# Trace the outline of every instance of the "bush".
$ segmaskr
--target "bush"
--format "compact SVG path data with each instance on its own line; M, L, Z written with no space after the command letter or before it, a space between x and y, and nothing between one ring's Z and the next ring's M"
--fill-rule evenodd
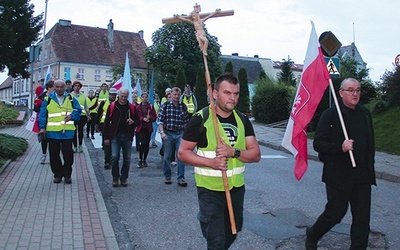
M17 157L21 155L26 151L28 147L28 143L25 139L4 134L0 134L0 157L2 158L15 160Z
M0 103L0 125L7 123L5 122L7 121L14 120L18 117L18 113L19 114L17 109L13 107L9 107L5 105L2 103Z
M388 106L387 102L383 101L384 100L379 100L374 106L372 112L374 114L379 114L384 112L388 110Z
M290 102L289 100L291 96L290 91L288 87L282 84L278 84L269 78L268 77L257 81L257 86L252 101L252 112L254 117L256 121L263 123L271 123L281 121L289 118L290 106Z

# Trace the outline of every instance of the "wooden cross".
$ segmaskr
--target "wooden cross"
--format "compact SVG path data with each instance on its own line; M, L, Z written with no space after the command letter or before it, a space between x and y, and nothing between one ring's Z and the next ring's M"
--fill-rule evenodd
M199 44L200 49L203 53L203 55L207 56L208 38L207 40L206 34L204 30L204 22L208 19L214 17L219 17L235 15L233 10L221 11L221 9L217 9L213 12L209 13L204 13L200 14L202 8L197 3L193 6L194 10L188 15L179 15L175 14L172 18L163 18L162 21L165 24L170 23L174 23L184 21L192 23L194 25L196 32L196 37Z
M216 114L215 104L211 97L213 97L211 83L210 74L208 69L207 56L208 39L204 30L204 22L208 19L214 17L229 16L234 14L234 10L222 11L217 8L215 12L200 14L201 8L197 3L193 7L194 9L189 16L185 15L174 15L173 18L166 18L162 19L162 23L173 23L183 21L193 23L196 31L196 37L199 44L199 47L203 54L203 58L205 67L205 75L208 92L210 99L211 115L213 122L213 126L215 134L216 139L218 143L223 142L219 134L218 122ZM228 183L228 179L226 171L222 171L222 176L227 203L231 227L232 234L237 234L236 224L235 222L233 209L229 187Z

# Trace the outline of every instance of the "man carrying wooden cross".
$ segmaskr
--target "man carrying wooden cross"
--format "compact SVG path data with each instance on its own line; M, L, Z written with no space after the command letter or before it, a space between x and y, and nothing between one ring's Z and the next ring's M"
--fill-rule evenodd
M218 118L218 131L221 142L216 138L215 134L211 108L206 107L195 114L186 126L178 153L178 158L182 161L195 167L195 175L199 204L199 219L203 235L207 241L208 249L228 249L236 238L236 233L231 232L231 224L228 212L227 200L225 196L222 173L226 172L228 179L228 183L237 231L241 230L243 223L243 208L245 188L244 175L245 163L258 162L260 158L260 149L251 123L247 117L234 109L238 102L239 96L239 85L238 80L233 74L227 73L217 78L212 96L216 103L215 111ZM198 148L195 154L193 148Z

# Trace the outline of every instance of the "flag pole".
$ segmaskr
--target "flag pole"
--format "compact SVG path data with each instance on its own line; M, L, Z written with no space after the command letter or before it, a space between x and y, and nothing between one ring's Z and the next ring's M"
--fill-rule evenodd
M221 139L219 133L217 118L216 113L215 105L212 94L211 82L210 78L210 74L208 69L207 56L203 54L204 63L205 67L205 75L208 92L210 101L211 113L213 124L215 135L217 139L217 143L219 144L221 143ZM229 216L231 227L232 234L237 234L237 230L234 215L231 197L228 183L228 179L226 171L220 171L222 172L222 176L225 194L227 203Z
M334 87L331 79L329 79L329 84L332 94L338 114L343 132L344 134L345 140L349 140L348 134L345 126L343 118L338 101L336 96ZM351 151L350 149L349 153L353 168L354 167L356 167L356 163L354 157L352 149Z

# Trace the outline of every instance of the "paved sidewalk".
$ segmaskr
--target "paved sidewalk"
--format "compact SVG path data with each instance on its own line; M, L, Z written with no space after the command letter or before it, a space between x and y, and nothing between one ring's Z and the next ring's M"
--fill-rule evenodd
M0 249L119 249L109 218L86 147L84 147L84 153L74 155L74 161L72 179L72 185L58 184L53 184L53 178L49 163L43 165L39 163L41 149L35 134L25 129L25 125L17 127L0 129L0 133L10 134L19 137L26 138L29 144L28 150L20 157L3 168L0 175Z

